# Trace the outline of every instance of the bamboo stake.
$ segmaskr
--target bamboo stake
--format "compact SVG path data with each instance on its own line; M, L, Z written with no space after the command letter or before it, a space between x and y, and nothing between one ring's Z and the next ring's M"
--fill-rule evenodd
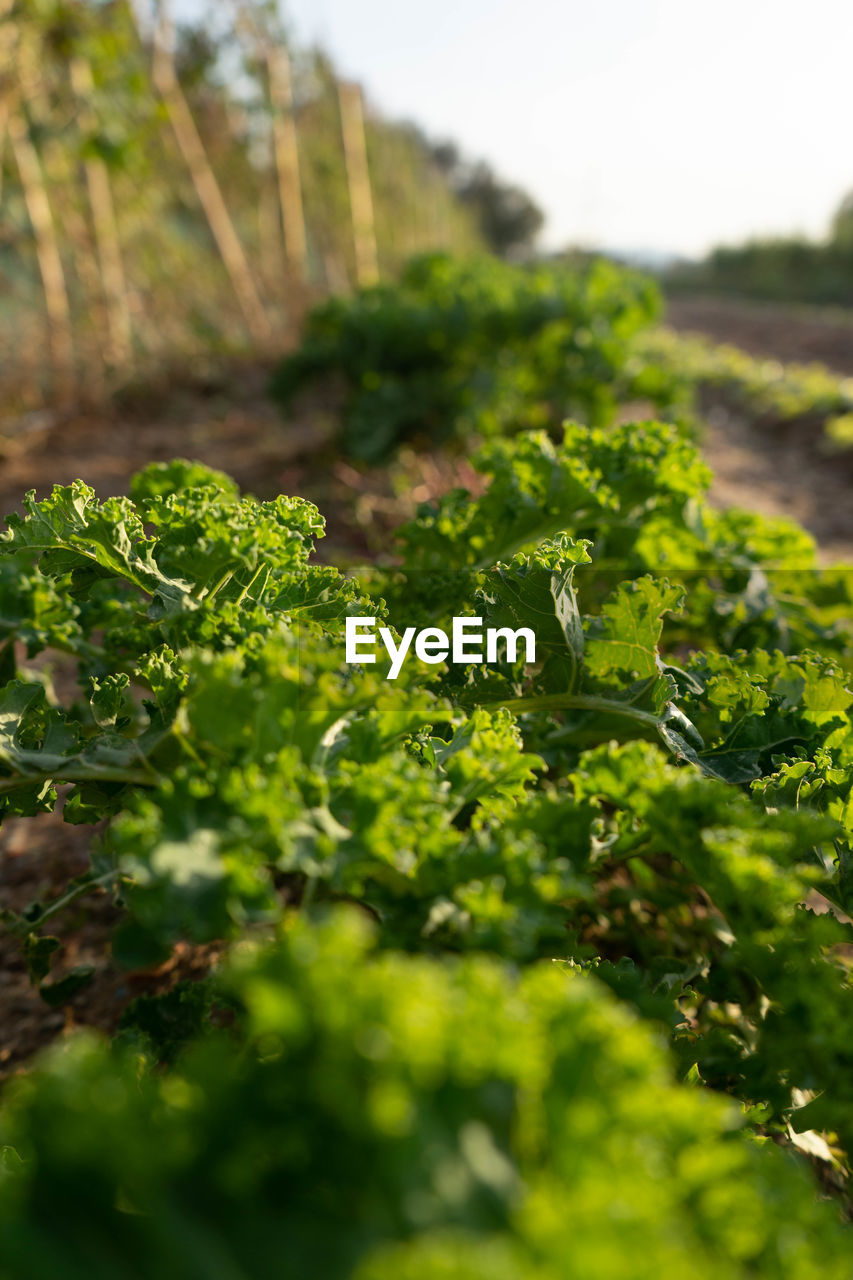
M68 292L48 197L38 157L31 141L27 122L21 114L14 112L9 117L7 131L20 177L29 218L34 232L37 256L45 297L51 355L57 398L64 407L75 399L74 353Z
M175 136L242 310L250 334L254 341L262 343L271 339L271 327L251 273L244 251L232 223L219 186L176 74L173 55L171 51L170 25L161 4L154 42L153 80L166 108Z
M352 219L357 283L362 287L377 284L379 275L373 203L368 164L362 98L360 85L340 82L338 86L340 110Z
M286 259L292 274L304 280L308 275L308 250L300 167L298 138L294 114L291 65L288 49L281 38L277 39L266 21L257 14L257 6L246 0L236 0L237 27L245 32L253 46L257 57L266 67L271 109L272 137L278 183L278 196Z
M11 46L14 40L14 30L0 25L0 67L3 73L3 78L7 83L4 93L0 97L0 199L2 199L3 167L3 153L6 139L9 114L8 79L12 64ZM0 24L5 24L8 15L11 11L13 0L0 0Z
M286 256L291 269L300 279L306 279L308 274L308 253L300 170L298 140L294 115L290 58L286 48L268 41L265 52L269 81L270 98L273 108L273 134Z
M124 270L109 176L105 163L100 157L92 156L85 161L84 167L100 266L101 280L106 303L109 338L109 360L118 368L127 367L132 361L132 332ZM72 87L81 101L81 114L84 127L91 132L95 126L95 116L90 104L94 87L91 67L83 57L77 56L71 60L70 69Z
M60 255L67 245L85 299L97 299L101 293L99 268L89 226L78 208L77 193L79 187L76 170L70 162L70 152L57 137L48 132L37 154L43 185L57 213L55 217L57 244L61 244ZM51 117L51 104L44 71L45 52L37 25L30 24L20 31L16 59L20 97L29 121L48 121ZM96 325L90 341L85 341L85 332L78 336L72 313L71 327L75 350L75 390L81 390L81 352L85 371L85 391L87 399L102 399L105 388L103 350ZM65 289L72 306L73 287L66 273Z
M95 320L89 332L84 326L83 319L74 306L74 287L70 272L66 272L72 313L72 328L76 351L77 384L80 388L82 363L84 384L82 389L87 400L102 401L106 388L103 331L108 321L101 303L102 284L96 250L89 223L78 207L76 196L80 187L76 171L69 162L69 151L57 138L47 139L41 150L39 160L47 188L53 195L53 207L62 211L56 220L63 248L67 246L66 267L69 258L81 287L87 319Z
M0 101L0 201L2 201L3 173L3 154L5 145L9 112L7 99L3 98Z

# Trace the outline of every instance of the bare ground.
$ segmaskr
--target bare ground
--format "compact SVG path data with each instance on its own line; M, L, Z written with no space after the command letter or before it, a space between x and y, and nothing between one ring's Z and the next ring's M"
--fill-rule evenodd
M755 355L793 363L821 363L843 375L853 375L853 314L837 310L802 307L781 307L776 304L715 297L677 298L668 299L666 320L673 328L704 333L719 342L737 346Z
M708 429L703 442L704 454L715 475L711 498L717 505L747 507L769 515L785 515L796 519L817 538L822 562L853 561L853 477L849 463L827 455L821 431L766 429L744 418L722 402L707 405ZM799 308L792 309L728 299L678 299L669 300L666 319L670 326L683 332L694 332L739 347L755 355L796 363L822 363L840 375L853 375L853 316Z

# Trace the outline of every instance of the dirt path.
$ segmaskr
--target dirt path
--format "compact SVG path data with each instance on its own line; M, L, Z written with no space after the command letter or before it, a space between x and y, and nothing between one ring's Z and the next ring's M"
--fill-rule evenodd
M848 463L842 468L821 454L806 441L790 436L786 439L760 428L720 405L709 409L703 453L714 474L710 496L713 503L721 507L735 506L754 510L769 516L785 516L796 520L817 539L821 564L853 563L853 476Z
M669 298L665 318L674 329L703 333L719 342L735 345L755 355L769 357L785 362L808 363L819 362L843 375L853 376L853 313L802 307L781 307L774 304L743 301L733 298Z
M313 414L310 422L295 416L287 421L266 393L270 369L259 364L241 363L224 367L218 377L192 381L113 406L109 411L60 417L45 410L15 421L0 421L0 515L19 508L21 498L30 487L44 497L54 483L67 484L78 477L94 487L100 497L125 493L131 475L151 461L185 457L199 459L232 475L244 489L266 498L281 491L280 475L297 454L322 446L325 433L322 412Z
M717 505L747 507L769 515L793 516L817 538L822 562L853 561L853 474L849 464L825 454L822 438L814 440L801 430L773 431L759 427L720 402L705 406L708 428L702 447L715 476L711 497ZM853 316L804 308L785 308L730 299L705 298L669 300L666 321L676 330L703 334L716 341L737 345L752 354L795 363L821 362L842 375L853 375Z

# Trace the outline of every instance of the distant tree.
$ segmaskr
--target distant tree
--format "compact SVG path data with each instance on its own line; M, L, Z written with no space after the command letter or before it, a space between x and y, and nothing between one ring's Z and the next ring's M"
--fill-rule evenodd
M544 222L544 215L528 193L518 186L506 183L499 179L487 164L481 162L474 169L467 181L457 192L462 202L475 212L484 238L499 256L508 257L519 255L532 248L533 243Z
M842 249L849 250L853 249L853 190L843 198L833 218L830 227L830 237L833 244Z
M518 186L503 181L486 162L467 162L453 141L443 141L431 146L433 160L446 177L459 199L474 215L484 240L497 255L506 258L522 256L532 249L535 239L544 222L543 212L528 193Z
M439 169L449 177L453 177L462 168L462 158L457 144L449 140L433 144L431 148L433 158Z

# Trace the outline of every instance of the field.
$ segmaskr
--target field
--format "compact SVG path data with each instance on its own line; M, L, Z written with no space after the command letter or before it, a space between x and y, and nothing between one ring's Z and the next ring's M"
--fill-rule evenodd
M577 247L546 258L536 246L544 215L530 195L454 144L385 117L322 50L300 48L272 0L175 10L117 0L0 0L0 812L0 1280L683 1280L850 1280L853 1140L853 506L853 323L848 312L781 301L844 302L850 250L849 200L823 242L755 242L670 271L667 299L650 275Z
M853 571L832 562L853 540L846 512L848 387L842 375L744 354L660 327L660 298L645 277L602 261L543 267L433 255L409 263L399 280L319 303L291 351L274 362L233 357L86 415L45 409L6 425L4 485L10 516L0 554L3 941L1 1274L17 1277L269 1276L509 1278L848 1275L849 1160L853 1135L849 1019L851 804L850 666ZM500 649L495 661L406 658L392 682L386 658L365 666L344 659L346 620L376 618L391 638L463 617L536 633L536 661ZM790 519L799 502L822 547Z

